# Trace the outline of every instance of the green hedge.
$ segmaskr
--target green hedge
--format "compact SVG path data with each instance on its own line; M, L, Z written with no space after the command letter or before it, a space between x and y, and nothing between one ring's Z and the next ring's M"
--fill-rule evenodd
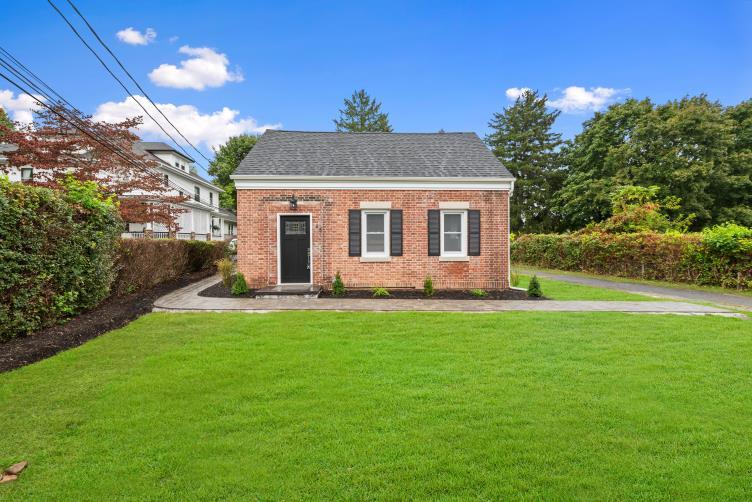
M517 237L511 247L512 262L540 267L625 277L690 283L700 285L714 285L739 289L752 289L752 230L736 225L721 225L701 233L679 234L662 234L649 232L614 234L596 232L573 234L530 234Z
M101 196L93 182L81 183L68 179L65 191L60 192L8 181L0 176L0 341L40 329L97 304L108 295L115 275L116 244L122 225L114 202Z
M186 274L214 268L214 262L223 257L226 253L227 243L223 241L192 241L168 239L123 239L120 244L117 262L117 277L112 288L113 294L120 295L127 294L152 287L163 282L176 279Z

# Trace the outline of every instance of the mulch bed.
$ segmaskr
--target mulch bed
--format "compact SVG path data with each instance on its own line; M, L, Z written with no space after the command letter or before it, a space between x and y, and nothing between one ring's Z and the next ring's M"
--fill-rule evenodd
M420 289L395 289L389 290L390 295L387 297L374 297L371 289L348 289L345 295L340 297L334 297L330 291L323 291L319 297L324 298L368 299L380 299L384 300L397 299L417 299L430 301L433 300L545 300L545 298L532 298L528 297L526 291L510 289L506 290L486 290L487 295L481 297L472 295L469 290L436 290L433 296L427 298Z
M0 372L9 371L45 359L65 350L78 346L111 330L119 328L141 316L150 312L156 299L168 293L209 276L215 272L206 270L187 275L178 279L160 284L150 289L124 296L110 298L90 311L85 312L61 325L52 326L34 334L14 339L0 345Z
M255 295L255 290L251 290L247 293L242 295L233 295L230 289L225 287L222 282L219 282L199 292L198 296L204 297L219 298L253 298Z
M542 300L546 298L529 298L526 292L512 289L506 290L487 290L487 295L483 297L475 297L467 290L436 290L432 297L426 297L420 289L397 289L389 290L391 296L385 297L374 297L371 289L348 289L344 297L334 297L330 291L322 291L320 298L372 299L380 299L384 300L395 299L446 300ZM219 282L197 293L200 297L229 298L253 297L256 292L252 290L244 295L236 296L220 282Z

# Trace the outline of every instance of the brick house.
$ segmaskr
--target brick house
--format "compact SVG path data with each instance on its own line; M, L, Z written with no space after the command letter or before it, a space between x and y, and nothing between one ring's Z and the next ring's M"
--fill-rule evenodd
M477 288L492 289L509 287L509 198L515 179L474 133L361 133L266 131L232 176L237 188L238 266L252 288L294 283L329 286L338 270L347 287L421 287L426 276L432 277L436 288Z

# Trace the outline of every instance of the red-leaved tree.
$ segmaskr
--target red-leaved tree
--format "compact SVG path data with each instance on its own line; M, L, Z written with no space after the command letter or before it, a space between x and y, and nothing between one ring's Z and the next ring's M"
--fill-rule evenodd
M165 184L163 176L155 170L158 162L133 152L133 144L140 139L131 131L141 125L141 117L131 118L118 123L94 122L90 116L53 107L42 109L35 114L35 122L27 125L16 124L15 130L0 124L0 136L3 142L16 145L17 150L3 153L9 159L6 165L0 164L0 172L9 172L13 167L30 166L34 168L33 184L57 188L66 176L71 175L82 181L92 180L99 184L105 192L117 198L122 218L125 222L142 223L152 222L166 224L170 230L177 231L176 218L185 210L174 205L189 199ZM75 122L79 128L74 127L67 118L72 113L76 113ZM90 132L91 136L78 129Z

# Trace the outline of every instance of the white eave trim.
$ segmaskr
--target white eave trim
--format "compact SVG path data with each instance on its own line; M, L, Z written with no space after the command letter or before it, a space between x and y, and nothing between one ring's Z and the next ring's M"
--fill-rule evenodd
M415 177L370 177L284 176L252 175L232 175L236 189L375 189L392 190L396 189L435 190L513 190L514 178L503 178Z

